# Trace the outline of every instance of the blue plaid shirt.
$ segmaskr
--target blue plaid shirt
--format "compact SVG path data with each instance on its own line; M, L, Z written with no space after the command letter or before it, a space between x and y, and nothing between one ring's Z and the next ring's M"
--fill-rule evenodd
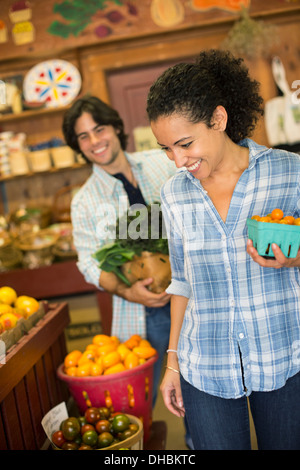
M240 177L233 194L225 224L199 181L185 169L179 172L162 187L161 198L169 240L172 280L167 292L188 297L188 301L178 345L178 355L181 373L187 381L197 388L207 393L224 398L237 398L255 391L269 391L282 387L288 379L300 370L300 268L262 268L246 253L247 231L246 220L253 215L266 215L275 208L281 208L285 215L300 216L300 155L261 147L248 138L239 144L249 148L249 166Z
M92 254L106 243L115 239L114 233L110 231L110 227L114 229L117 218L123 215L129 207L128 197L122 182L109 174L94 164L92 174L72 199L71 210L74 244L78 254L78 268L84 276L86 281L93 284L99 288L99 280L101 271L96 260L92 258ZM150 150L131 154L126 153L127 158L131 165L136 180L147 204L159 201L161 186L177 171L174 163L167 159L163 150ZM141 304L129 302L117 296L113 296L113 306L112 335L117 335L122 342L127 339L133 334L139 334L146 338L146 324L145 307Z

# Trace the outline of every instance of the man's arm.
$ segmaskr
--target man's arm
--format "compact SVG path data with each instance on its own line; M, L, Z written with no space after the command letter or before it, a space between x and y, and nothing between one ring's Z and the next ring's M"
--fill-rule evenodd
M136 281L130 288L118 278L114 273L109 273L101 270L99 281L99 286L111 294L120 296L130 302L138 303L150 307L161 307L165 305L169 302L171 296L165 292L158 294L153 293L147 289L147 286L151 284L153 280L152 278L148 278L141 281Z

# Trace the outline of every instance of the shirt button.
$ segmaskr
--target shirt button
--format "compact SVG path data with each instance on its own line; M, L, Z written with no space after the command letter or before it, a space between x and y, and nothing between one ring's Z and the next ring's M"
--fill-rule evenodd
M230 299L230 304L232 307L235 306L235 302L234 299Z
M239 336L240 339L243 339L244 338L244 334L242 333L240 333Z

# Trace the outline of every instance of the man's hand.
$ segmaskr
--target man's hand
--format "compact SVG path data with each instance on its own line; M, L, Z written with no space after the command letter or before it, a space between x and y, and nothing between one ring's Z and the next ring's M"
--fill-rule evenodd
M247 242L247 252L256 263L263 267L268 267L272 268L279 269L283 267L300 267L300 249L296 257L297 258L286 258L279 247L275 244L272 244L272 248L275 258L276 259L266 259L259 255L257 251L253 246L253 242L249 239Z
M117 295L131 302L138 303L148 307L161 307L165 305L170 301L171 295L165 292L158 294L152 292L147 289L147 286L151 284L154 279L150 278L140 281L135 282L130 288L120 280L114 273L110 273L102 271L100 277L99 284L103 289L112 294Z

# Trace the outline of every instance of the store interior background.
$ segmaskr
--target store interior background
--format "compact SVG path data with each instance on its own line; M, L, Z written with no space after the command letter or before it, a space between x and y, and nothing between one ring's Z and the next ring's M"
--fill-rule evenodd
M17 75L24 76L34 65L45 60L58 59L67 60L76 66L81 73L82 81L81 94L89 93L97 96L109 103L118 110L125 123L125 128L130 137L128 151L135 151L137 139L140 146L148 145L149 135L141 135L135 140L136 128L148 126L145 110L145 101L150 84L167 66L183 60L190 60L203 49L222 46L223 42L240 16L240 11L233 12L228 9L229 2L216 0L211 10L206 6L213 3L197 0L134 0L123 2L109 1L105 10L91 18L89 23L79 35L59 36L48 32L50 25L62 19L62 15L54 11L54 5L62 2L51 0L44 2L34 0L30 2L32 13L31 19L35 32L33 40L27 44L16 45L13 36L13 26L8 11L15 2L11 0L1 0L1 17L7 28L7 41L0 44L0 79ZM289 85L300 78L300 2L284 0L245 1L240 3L249 6L249 13L252 19L264 22L265 26L275 26L274 40L269 49L263 47L257 55L252 50L241 53L252 76L261 83L261 92L265 102L278 94L271 70L271 58L277 54L283 62ZM0 214L7 214L14 211L23 204L32 204L53 206L55 196L62 188L75 187L83 183L90 173L89 167L84 165L55 171L50 171L5 179L0 177ZM102 327L95 293L58 297L54 291L50 302L68 301L71 321L66 331L67 346L69 350L75 347L82 347L89 342L89 338ZM19 116L0 117L0 131L26 132L28 145L32 145L56 137L62 137L61 126L64 109L59 109L49 112L23 113ZM154 419L165 420L168 426L166 449L185 449L183 423L167 411L160 396L153 414ZM264 122L262 118L253 137L259 144L268 144ZM95 30L104 24L110 32L107 36L98 37ZM119 12L118 21L110 22L104 13ZM253 432L253 448L257 447Z

